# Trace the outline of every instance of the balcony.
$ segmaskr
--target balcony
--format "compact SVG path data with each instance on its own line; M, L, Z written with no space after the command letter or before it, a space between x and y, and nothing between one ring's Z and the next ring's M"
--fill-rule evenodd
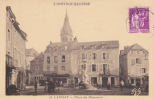
M17 60L16 60L9 55L6 54L6 66L12 68L18 67L18 64Z

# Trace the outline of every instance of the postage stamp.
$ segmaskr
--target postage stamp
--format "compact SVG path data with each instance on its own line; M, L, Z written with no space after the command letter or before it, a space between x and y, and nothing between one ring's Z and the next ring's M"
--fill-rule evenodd
M149 8L147 7L143 8L129 8L129 33L149 33L150 32L150 28L149 23L150 25L149 20Z

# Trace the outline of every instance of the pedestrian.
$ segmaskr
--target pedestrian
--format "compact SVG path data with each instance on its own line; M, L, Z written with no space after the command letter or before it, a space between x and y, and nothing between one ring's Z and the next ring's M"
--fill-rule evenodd
M63 84L61 80L60 82L60 86L63 86Z
M51 82L49 80L48 85L48 92L51 92Z
M110 87L110 82L108 80L107 84L107 88L109 91Z
M36 93L37 90L37 83L36 81L34 85L35 91Z
M51 88L54 93L55 83L56 85L56 83L52 81L51 82Z
M45 82L45 86L44 90L45 92L48 87L48 82Z
M121 91L123 91L124 83L124 81L122 79L120 83Z

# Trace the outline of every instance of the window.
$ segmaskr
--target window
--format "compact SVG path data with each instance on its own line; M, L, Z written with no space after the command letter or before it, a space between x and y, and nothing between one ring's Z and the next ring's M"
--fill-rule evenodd
M82 65L82 70L86 70L86 65L84 65L86 64Z
M92 71L96 71L96 64L92 64Z
M131 82L131 84L134 84L134 79L132 77Z
M103 64L103 70L104 76L107 72L107 64Z
M47 63L50 64L50 57L48 55L47 59Z
M133 54L133 50L131 50L132 55Z
M136 58L136 62L137 64L141 64L141 59L140 58Z
M65 55L62 55L62 62L65 62Z
M8 38L10 42L10 30L8 28Z
M100 67L99 71L103 71L102 66L102 64L98 66L100 66Z
M50 67L47 67L47 71L49 74L50 70Z
M58 57L56 56L54 56L54 62L57 63L58 61Z
M146 68L142 68L142 73L146 73Z
M109 53L103 53L103 59L109 59Z
M139 51L137 51L137 54L139 54Z
M82 54L82 59L86 59L85 54Z
M96 59L96 53L92 53L92 59Z
M62 83L67 83L67 78L62 78Z
M57 72L58 71L57 67L54 67L54 71Z
M62 71L65 71L66 70L64 65L63 67L62 65Z
M57 51L57 47L55 47L55 51Z
M135 64L135 59L131 59L132 66L133 65Z

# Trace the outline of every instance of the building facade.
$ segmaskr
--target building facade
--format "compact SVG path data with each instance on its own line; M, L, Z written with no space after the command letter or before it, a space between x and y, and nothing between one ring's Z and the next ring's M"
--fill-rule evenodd
M69 23L69 19L67 13L66 14L63 27L61 31L61 42L52 43L51 41L49 45L48 45L44 53L44 76L45 76L55 81L62 81L63 85L67 85L71 84L71 82L78 84L81 80L88 84L95 85L96 83L101 85L102 86L106 86L108 80L113 86L118 85L119 85L119 41L106 41L86 42L78 42L76 36L73 40L73 34Z
M6 9L6 87L7 89L9 85L12 84L16 85L18 89L22 89L22 86L25 81L25 55L26 41L27 34L20 29L19 24L16 19L16 18L11 9L11 7L7 6Z
M30 73L31 71L30 78L30 85L34 85L35 82L39 83L40 82L38 81L43 79L43 71L44 57L44 53L42 52L32 60L30 62Z
M121 69L120 73L121 79L123 79L127 86L128 85L139 86L143 84L144 84L145 76L148 76L149 68L149 63L148 54L149 54L147 50L144 49L144 48L137 44L135 44L130 46L126 46L123 48L125 49L120 51L120 71Z
M25 53L26 57L26 84L29 85L30 85L30 75L32 72L30 70L30 61L32 60L37 56L38 56L39 53L34 49L32 48L30 49L26 49L26 55Z

